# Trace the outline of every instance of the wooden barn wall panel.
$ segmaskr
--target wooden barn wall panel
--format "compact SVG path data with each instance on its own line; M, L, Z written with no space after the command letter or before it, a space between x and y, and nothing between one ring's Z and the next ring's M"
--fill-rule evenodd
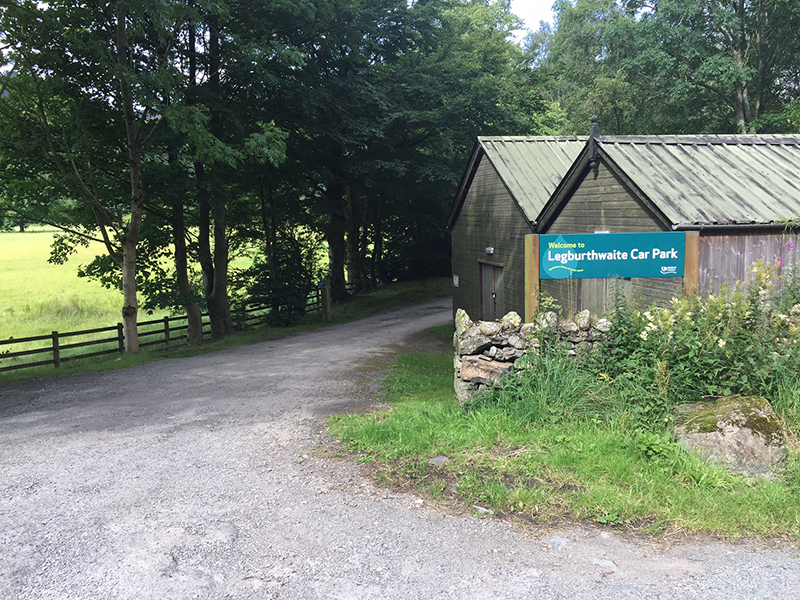
M623 183L601 163L594 172L590 172L578 187L573 195L546 233L551 234L582 233L591 233L595 231L607 231L616 233L650 231L662 231L666 229L623 184Z
M754 262L760 259L769 264L778 266L778 274L784 274L790 269L800 265L800 237L797 233L751 232L725 233L716 232L701 232L698 286L701 293L719 293L721 286L733 287L736 281L748 282L752 280L751 268ZM780 289L780 279L775 283Z
M616 279L548 280L542 281L542 290L555 299L561 310L562 316L569 317L582 310L589 309L594 316L600 316L610 313L614 308L614 285L622 285L622 295L632 301L637 308L645 308L653 304L664 306L675 296L681 296L683 282L682 278L632 278L634 279Z
M459 276L459 287L453 289L453 309L462 308L475 320L481 315L480 282L480 266L481 262L503 267L503 306L496 307L500 315L513 310L524 316L524 236L533 232L521 211L508 192L488 159L483 157L477 169L463 206L451 234L453 274ZM494 254L489 255L484 251L488 247L494 247Z
M594 172L590 172L580 184L546 233L551 234L592 233L596 231L606 231L613 233L664 231L665 227L625 186L606 166L601 163ZM595 280L553 281L542 281L542 290L557 299L566 317L586 308L596 315L604 314L613 308L613 280ZM621 281L626 295L643 304L667 302L682 285L682 279L637 279Z

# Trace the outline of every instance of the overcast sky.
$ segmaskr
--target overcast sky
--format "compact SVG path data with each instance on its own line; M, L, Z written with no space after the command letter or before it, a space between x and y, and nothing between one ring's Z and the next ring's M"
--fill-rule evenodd
M544 20L552 23L552 6L556 0L511 0L511 4L512 12L524 20L526 29L533 30L538 30L540 21Z

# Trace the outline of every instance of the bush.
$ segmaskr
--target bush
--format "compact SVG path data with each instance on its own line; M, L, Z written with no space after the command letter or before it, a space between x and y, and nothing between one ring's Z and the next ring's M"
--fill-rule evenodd
M800 346L798 340L800 305L796 304L786 314L776 311L777 306L787 306L792 299L792 288L784 286L783 296L774 294L775 269L759 261L752 266L753 281L708 297L688 296L673 299L668 307L653 307L644 311L635 310L628 303L618 301L612 320L608 352L596 354L587 367L616 381L623 399L631 389L648 396L641 401L654 405L648 421L667 417L672 404L699 400L706 396L747 395L762 395L797 413L797 392L800 388Z
M596 375L584 369L573 359L568 356L562 347L552 344L542 344L540 353L529 352L524 359L524 366L505 380L502 387L495 388L476 400L467 408L494 407L508 414L523 424L551 424L576 419L605 417L609 407L602 397L603 384L599 385Z

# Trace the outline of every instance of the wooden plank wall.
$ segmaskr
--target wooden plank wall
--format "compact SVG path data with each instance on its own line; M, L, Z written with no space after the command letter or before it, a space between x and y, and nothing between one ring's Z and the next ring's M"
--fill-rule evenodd
M664 231L665 227L617 177L603 163L585 177L546 233L551 234L590 233L601 231L616 233L653 231ZM599 316L612 308L611 290L613 282L606 280L542 280L542 290L557 299L565 315L569 316L581 310L588 309ZM641 304L667 302L675 293L679 293L683 280L676 278L662 278L648 279L637 278L621 282L627 294Z
M756 260L761 259L774 266L781 259L783 266L778 268L778 275L786 273L790 268L800 266L800 234L790 233L747 231L734 233L714 232L701 232L700 241L700 257L698 287L701 294L719 293L721 286L733 287L736 281L749 282L752 278L751 267ZM780 290L780 280L776 280L776 286Z
M453 289L453 309L462 308L473 318L479 318L481 309L480 288L480 263L503 267L502 306L498 306L498 314L503 315L512 310L524 315L525 304L524 289L524 235L532 233L532 229L516 203L512 198L489 160L484 156L481 160L451 234L453 274L459 276L459 287ZM486 255L485 247L494 247L494 255Z

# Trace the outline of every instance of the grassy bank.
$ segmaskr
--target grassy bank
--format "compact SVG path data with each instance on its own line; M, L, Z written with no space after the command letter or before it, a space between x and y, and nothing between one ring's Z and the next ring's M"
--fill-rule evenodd
M494 515L535 523L552 524L564 519L587 522L644 533L705 533L734 538L744 536L777 536L800 540L800 472L797 449L792 451L784 479L772 482L733 476L694 458L663 436L642 433L622 410L618 415L553 418L533 423L513 403L498 399L463 410L456 403L452 385L452 354L412 354L403 356L391 370L384 383L386 398L392 408L369 414L340 415L330 420L330 428L362 462L373 461L380 480L391 487L413 485L434 499L492 511ZM431 333L447 340L452 334L451 328L438 328ZM445 463L437 467L428 462L438 456L448 457Z

